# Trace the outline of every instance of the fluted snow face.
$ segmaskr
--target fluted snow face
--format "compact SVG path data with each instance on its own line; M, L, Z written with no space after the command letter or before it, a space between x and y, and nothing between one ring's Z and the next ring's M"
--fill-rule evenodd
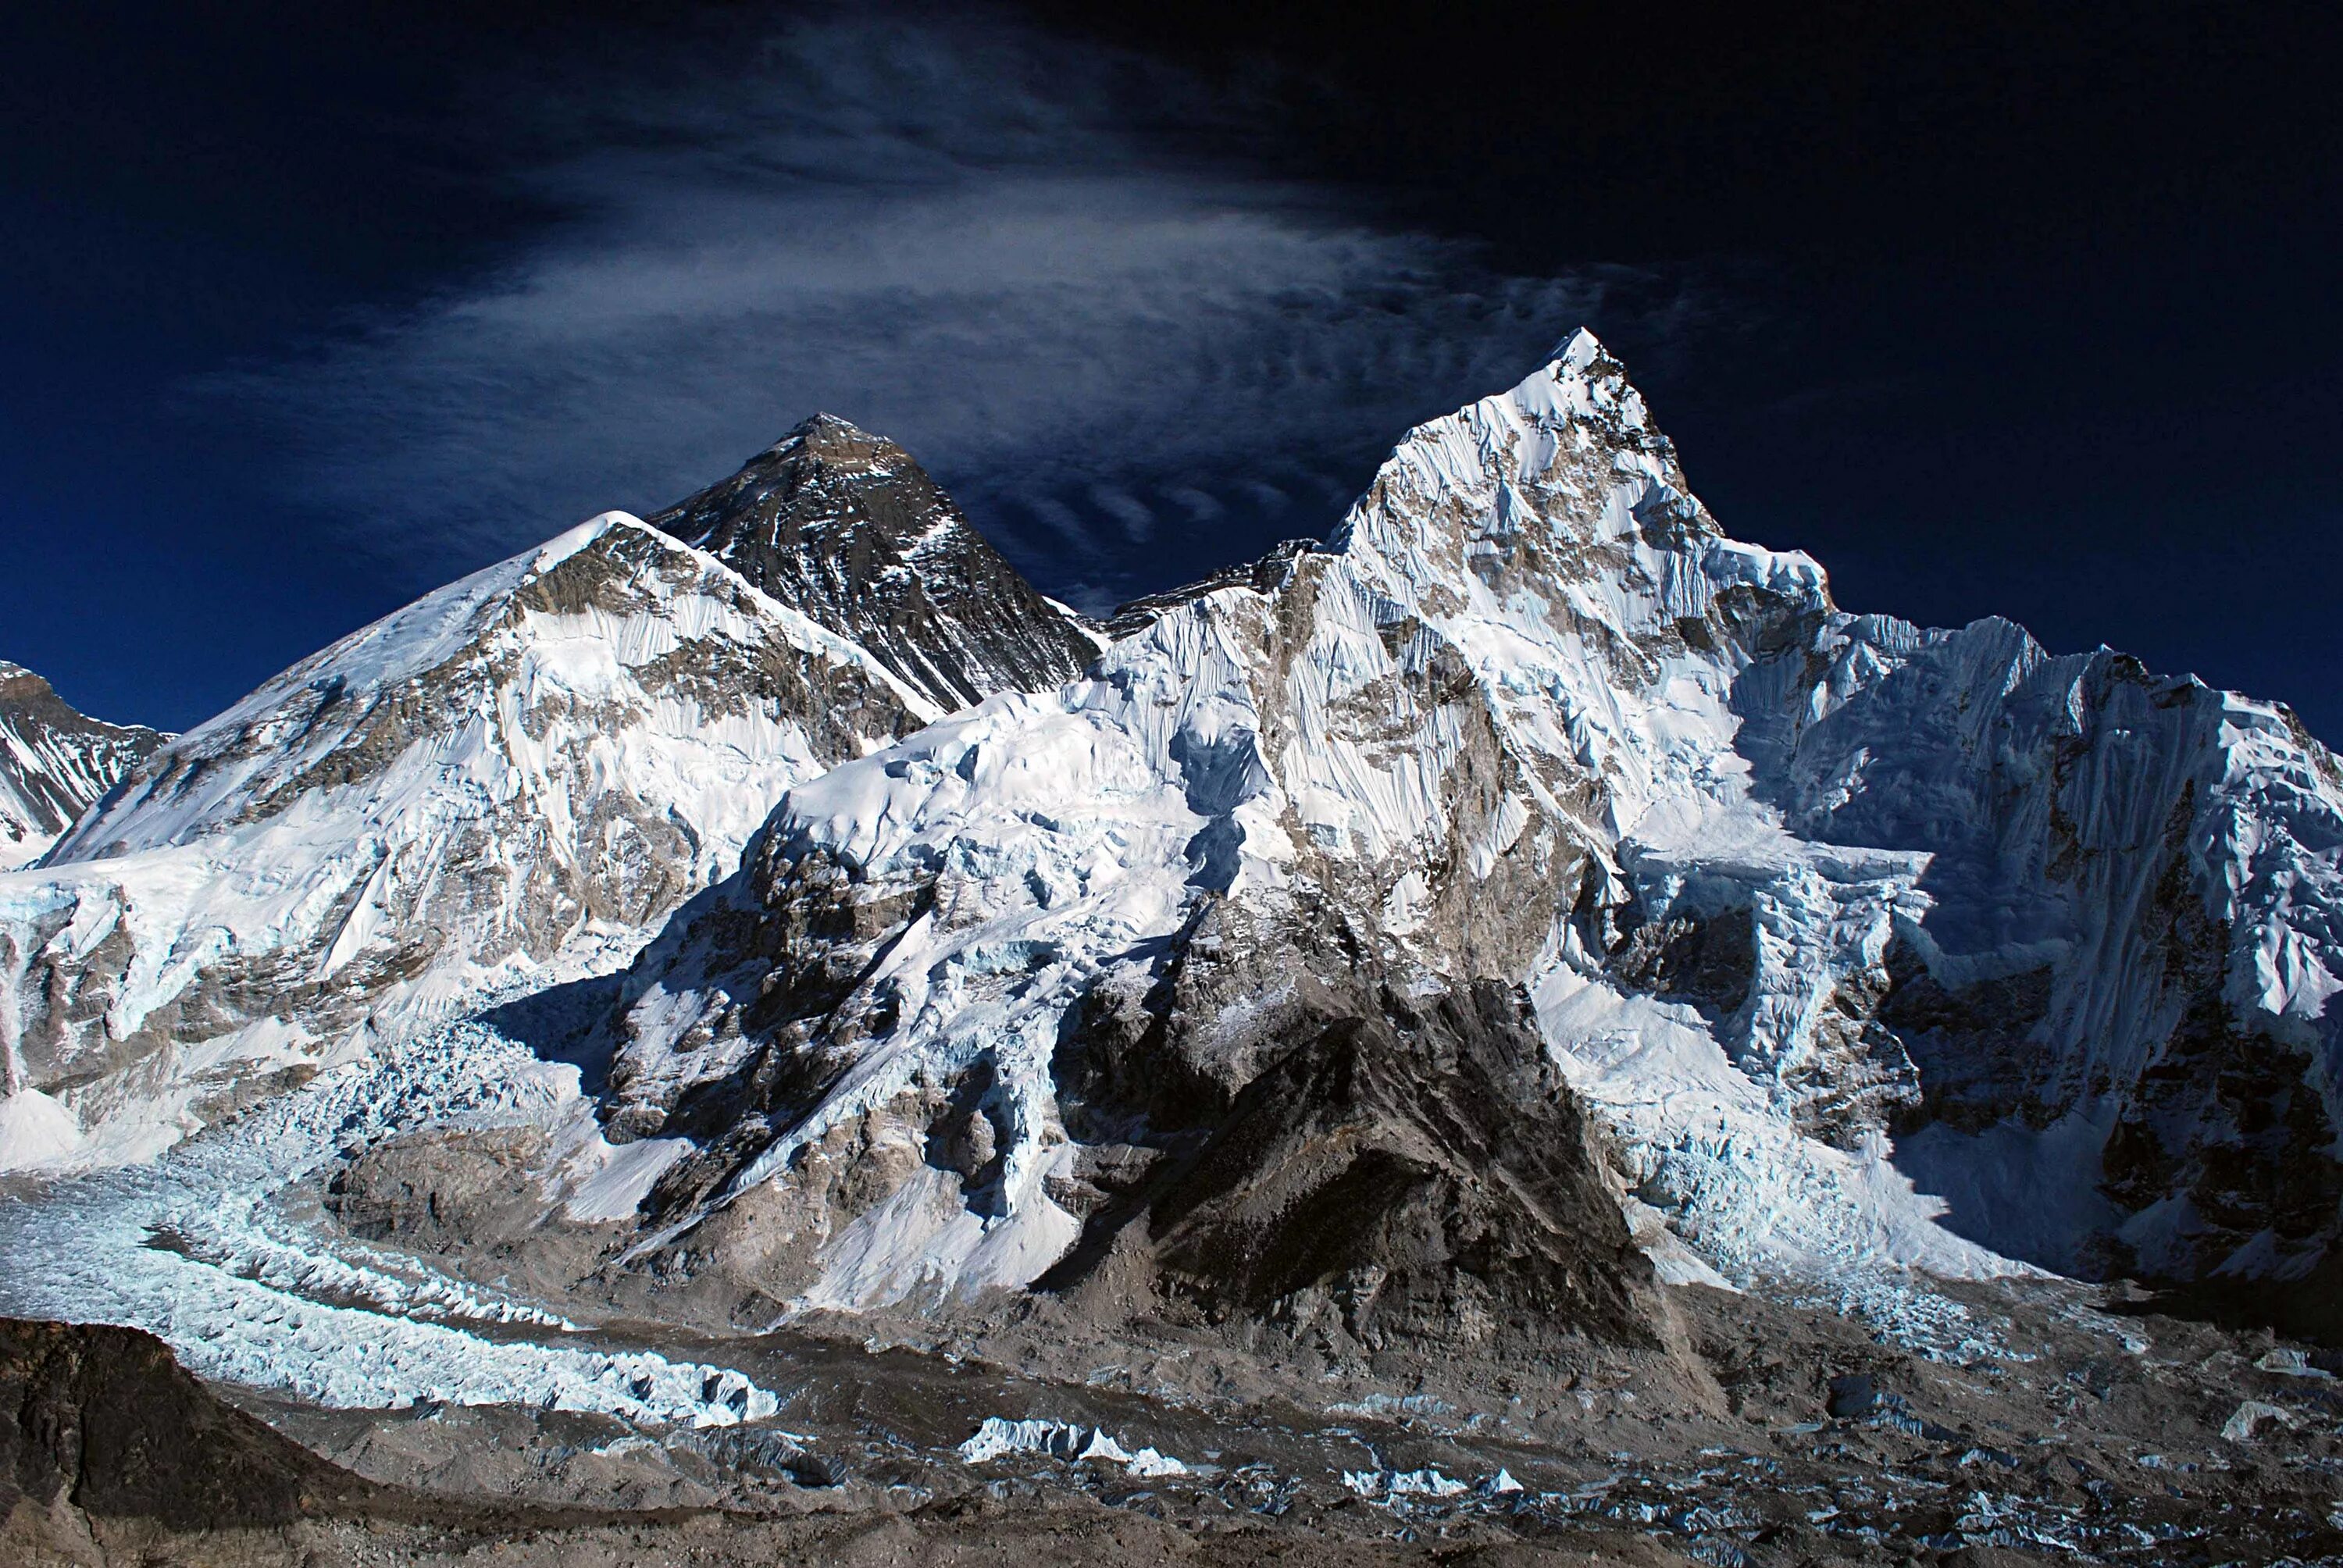
M610 514L424 598L296 667L150 759L55 849L45 868L0 878L0 1032L10 1098L0 1105L0 1168L137 1157L353 1048L398 1039L501 997L625 961L651 923L735 866L741 845L789 786L917 727L935 711L858 648L763 596L721 564L622 514Z
M1893 843L1929 853L1930 912L1909 940L1934 990L1903 988L1915 1005L1888 1010L1928 1087L1933 1123L1906 1143L1908 1167L1953 1198L1962 1222L2058 1268L2139 1270L2168 1276L2297 1271L2316 1260L2336 1233L2338 1016L2332 1000L2343 971L2343 769L2285 709L2181 678L2159 678L2110 651L2054 658L2006 621L1934 633L1870 617L1832 623L1802 658L1826 674L1759 694L1782 670L1754 672L1745 744L1795 831L1838 842Z

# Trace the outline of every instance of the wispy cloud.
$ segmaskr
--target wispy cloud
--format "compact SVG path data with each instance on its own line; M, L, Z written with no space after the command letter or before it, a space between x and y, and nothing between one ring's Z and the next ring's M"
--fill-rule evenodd
M1242 156L1246 114L1157 65L1042 36L998 19L939 27L867 21L789 27L747 49L692 49L618 76L575 77L521 89L536 134L506 177L564 215L490 275L358 326L304 357L213 378L207 390L284 430L289 484L410 568L440 570L525 543L608 505L648 509L720 476L809 412L826 408L905 442L1046 588L1097 606L1218 564L1280 530L1321 529L1404 426L1518 377L1537 351L1637 276L1598 266L1541 278L1496 275L1465 245L1377 226L1329 192L1251 172Z

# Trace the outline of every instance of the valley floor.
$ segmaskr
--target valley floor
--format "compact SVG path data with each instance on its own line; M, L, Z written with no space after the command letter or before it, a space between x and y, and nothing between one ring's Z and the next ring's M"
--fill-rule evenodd
M217 1391L302 1446L269 1462L317 1465L287 1517L238 1520L230 1507L195 1531L139 1513L156 1491L112 1503L84 1447L80 1474L44 1508L20 1501L5 1538L24 1563L898 1563L1576 1562L1753 1563L2084 1562L2199 1563L2343 1561L2336 1499L2343 1485L2343 1394L2306 1352L2155 1314L2110 1313L2098 1292L2039 1284L1971 1288L1966 1306L1996 1348L1963 1364L1910 1352L1825 1305L1690 1288L1674 1292L1694 1356L1716 1377L1714 1400L1631 1384L1528 1390L1480 1410L1331 1379L1320 1402L1250 1398L1217 1367L1225 1392L1118 1387L1112 1375L1071 1379L1012 1332L956 1349L880 1349L795 1333L734 1342L717 1356L777 1397L775 1415L730 1426L695 1426L503 1404L336 1410L247 1388ZM271 1494L237 1478L250 1453L212 1442L176 1462L226 1471L226 1492ZM6 1401L19 1447L58 1427L21 1397ZM1168 1364L1209 1358L1168 1344L1144 1348Z
M338 1231L317 1204L336 1151L396 1133L386 1114L492 1123L575 1091L456 1040L461 1059L416 1051L384 1068L320 1079L147 1167L24 1187L0 1204L0 1308L21 1318L0 1361L0 1491L7 1562L223 1563L1108 1562L2129 1563L2343 1563L2343 1360L2156 1312L2129 1293L2038 1277L1955 1284L1883 1269L1839 1280L1663 1287L1659 1343L1523 1351L1500 1334L1466 1352L1321 1342L1271 1327L1108 1323L1041 1293L940 1316L901 1310L806 1317L761 1335L630 1321L611 1296L538 1292ZM82 1349L40 1320L124 1322Z

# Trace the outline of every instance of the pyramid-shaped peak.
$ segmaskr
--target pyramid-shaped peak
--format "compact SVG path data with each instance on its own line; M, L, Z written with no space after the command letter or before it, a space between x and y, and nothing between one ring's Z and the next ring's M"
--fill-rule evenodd
M1570 370L1583 371L1605 356L1604 346L1590 328L1581 326L1555 344L1548 356L1548 364Z
M849 467L917 468L918 465L899 443L866 430L843 417L825 411L816 413L789 429L781 438L751 460L749 467L802 458Z
M856 642L945 712L1006 689L1045 689L1078 675L1095 649L1082 628L1032 588L998 553L903 447L834 415L820 413L804 421L734 475L648 518L652 526L718 557L769 595Z

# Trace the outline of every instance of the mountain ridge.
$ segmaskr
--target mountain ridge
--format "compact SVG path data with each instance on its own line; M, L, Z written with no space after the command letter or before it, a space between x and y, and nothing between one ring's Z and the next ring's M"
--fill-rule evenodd
M707 793L726 825L686 877L649 828L628 864L655 883L558 961L539 941L501 985L432 983L445 1006L397 1019L339 990L338 1039L363 1054L500 1002L429 1048L489 1064L530 1047L578 1074L532 1141L401 1133L344 1168L349 1213L394 1215L446 1184L437 1248L529 1256L548 1289L699 1323L769 1324L830 1313L955 1317L1045 1297L1182 1332L1262 1334L1338 1361L1393 1351L1489 1358L1536 1330L1620 1345L1673 1342L1665 1286L1802 1280L1931 1322L1914 1282L2121 1271L2165 1282L2323 1277L2338 1227L2335 977L2343 973L2343 769L2285 711L2101 652L2054 658L2006 620L1938 631L1840 608L1813 558L1732 540L1697 498L1624 367L1584 331L1515 387L1408 431L1334 534L1129 606L1070 677L945 710L921 695L950 615L891 622L820 572L899 584L908 551L967 526L890 444L820 418L656 526L625 518L490 570L568 581L619 544L746 609L800 661L836 655L871 716L792 751L774 729L760 786ZM393 738L434 725L303 666L168 753L77 829L55 872L85 879L233 838L275 789L307 802L367 784L387 754L332 727L373 714ZM18 878L11 992L55 1082L66 1035L123 1055L122 910L96 912ZM594 629L591 646L672 681L729 646L704 606ZM813 621L678 535L679 519L851 626L886 624L895 661ZM312 965L430 921L374 905L347 879ZM1031 592L1019 648L1068 666L1098 639ZM685 747L759 658L729 656L655 732ZM280 1088L314 1051L235 1056L214 1082L230 1097ZM556 718L589 749L609 710L558 660ZM249 1030L286 982L266 972L197 999ZM557 632L605 590L584 581L530 601ZM808 735L842 699L818 681L782 705ZM645 775L643 800L685 799L689 769ZM480 674L490 707L525 689L510 666ZM959 670L1003 668L1001 644L973 638ZM1295 1230L1242 1195L1343 1221ZM480 841L569 812L550 796ZM542 1213L534 1241L483 1191ZM770 509L806 498L795 535Z
M765 592L725 563L629 515L610 512L420 599L293 667L209 721L151 751L25 875L0 884L0 990L7 1003L8 1101L0 1106L0 1165L39 1166L88 1158L136 1159L351 1050L390 1041L523 990L607 969L659 916L730 869L732 857L787 785L940 716L935 705L862 646Z
M123 776L171 738L142 726L118 726L87 717L63 701L47 680L22 666L0 658L0 871L35 861Z
M1185 950L1199 898L1303 971L1328 962L1286 944L1302 893L1354 944L1446 986L1478 978L1524 987L1572 1085L1608 1118L1634 1201L1658 1200L1707 1261L1741 1272L1922 1265L1956 1275L2020 1268L1987 1246L2073 1271L2122 1266L2169 1280L2319 1255L2334 1233L2331 1099L2293 1094L2332 974L2338 790L2331 757L2270 705L2152 677L2112 653L2053 658L2006 621L1942 632L1838 610L1812 559L1735 543L1697 503L1616 362L1584 333L1515 390L1413 430L1334 537L1145 602L1087 679L1048 699L990 705L792 791L730 912L647 949L614 1049L612 1125L639 1133L692 1106L692 1145L667 1181L665 1247L752 1192L769 1227L797 1165L836 1141L969 1140L993 1151L875 1231L849 1247L850 1211L820 1220L842 1275L799 1279L805 1303L890 1300L911 1277L981 1286L1032 1278L1081 1227L1048 1193L1087 1161L1032 1039L1063 1037L1090 988L1112 985L1113 949ZM2154 1068L2201 1049L2167 1031L2210 1005L2235 1021L2194 1026L2275 1111L2169 1104ZM2059 1191L2101 1194L2021 1231L1986 1181L2014 1140ZM1155 878L1142 903L1072 939L1053 899L1083 900L1083 854ZM2061 1091L1962 1101L1954 1067L2043 1051L2066 1063ZM920 1124L895 1127L887 1098L975 1093L990 1133ZM2271 1115L2292 1132L2244 1161L2270 1191L2237 1193L2230 1126ZM2033 927L1980 927L1978 907L2006 875L2030 876ZM2187 980L2156 955L2227 945L2213 982ZM1222 995L1256 1012L1286 981L1268 964ZM1121 848L1053 849L1098 819L1123 822ZM709 1109L749 1081L759 1083L729 1133ZM2141 763L2128 749L2156 713L2179 716ZM2190 803L2180 858L2148 829ZM1962 1202L1947 1231L1911 1171ZM1786 1179L1802 1199L1784 1210L1761 1196ZM2123 994L2175 999L2110 1014ZM1171 792L1132 818L1131 790ZM2111 889L2164 887L2145 905ZM1922 1157L1890 1163L1900 1134Z

